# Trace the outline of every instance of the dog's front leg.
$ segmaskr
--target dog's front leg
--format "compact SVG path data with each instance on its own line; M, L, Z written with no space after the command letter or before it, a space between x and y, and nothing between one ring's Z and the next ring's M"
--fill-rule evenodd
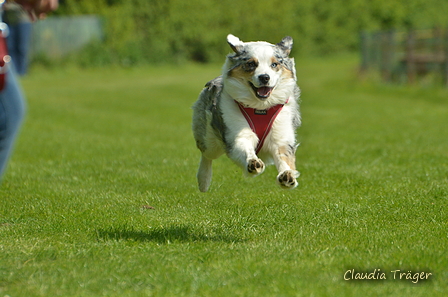
M234 139L232 147L229 151L228 155L233 161L243 168L244 172L249 176L254 177L264 172L265 168L265 165L262 160L258 158L255 152L255 148L258 142L258 139L253 132L249 129L243 129Z
M279 185L283 188L287 189L291 189L296 188L298 184L297 179L300 174L296 169L295 164L295 153L296 147L291 145L285 145L277 148L273 155L275 164L279 173L277 177L277 181Z

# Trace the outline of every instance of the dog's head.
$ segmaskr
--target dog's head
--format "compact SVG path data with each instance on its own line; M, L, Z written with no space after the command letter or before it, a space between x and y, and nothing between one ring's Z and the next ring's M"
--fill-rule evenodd
M293 91L296 81L294 60L288 57L292 49L293 41L289 36L284 38L276 45L265 42L243 42L238 38L229 33L227 40L234 53L227 56L223 71L223 75L225 80L225 84L230 85L226 90L234 99L254 108L262 106L265 107L285 102Z

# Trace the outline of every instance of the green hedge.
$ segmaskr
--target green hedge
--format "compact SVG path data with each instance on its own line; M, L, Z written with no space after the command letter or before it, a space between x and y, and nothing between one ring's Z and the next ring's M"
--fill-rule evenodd
M228 33L234 34L246 41L253 40L279 41L286 35L292 36L295 42L294 55L324 54L357 49L360 31L394 28L417 28L448 25L446 14L448 10L448 1L442 0L283 0L258 1L254 0L128 0L124 1L112 0L64 0L57 14L98 14L104 17L105 35L105 50L99 50L97 45L93 45L88 51L93 56L100 54L107 56L99 60L131 64L137 63L180 62L191 60L205 62L222 60L224 55L229 51L225 39Z

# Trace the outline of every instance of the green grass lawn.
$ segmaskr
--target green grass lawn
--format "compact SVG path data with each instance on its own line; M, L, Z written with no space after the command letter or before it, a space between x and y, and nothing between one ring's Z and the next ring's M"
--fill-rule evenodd
M28 96L28 116L0 189L0 296L364 296L444 296L448 290L448 91L440 88L423 88L385 85L357 79L357 57L349 56L324 59L297 59L298 80L301 88L303 125L298 132L301 145L297 152L297 166L301 174L298 188L291 191L281 190L275 183L276 170L270 166L259 178L247 179L233 163L223 156L214 163L214 177L209 193L198 192L195 175L200 154L195 146L190 127L191 107L204 83L220 74L220 65L196 65L126 69L119 68L47 71L36 69L21 82ZM345 272L352 269L365 273L380 269L388 280L344 280ZM432 273L428 281L394 280L392 271Z

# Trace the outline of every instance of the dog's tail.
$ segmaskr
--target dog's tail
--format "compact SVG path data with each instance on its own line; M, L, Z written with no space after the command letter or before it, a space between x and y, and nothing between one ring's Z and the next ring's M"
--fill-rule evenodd
M199 189L201 192L205 192L208 190L211 183L212 177L212 160L207 158L206 157L202 155L199 167L197 174Z

